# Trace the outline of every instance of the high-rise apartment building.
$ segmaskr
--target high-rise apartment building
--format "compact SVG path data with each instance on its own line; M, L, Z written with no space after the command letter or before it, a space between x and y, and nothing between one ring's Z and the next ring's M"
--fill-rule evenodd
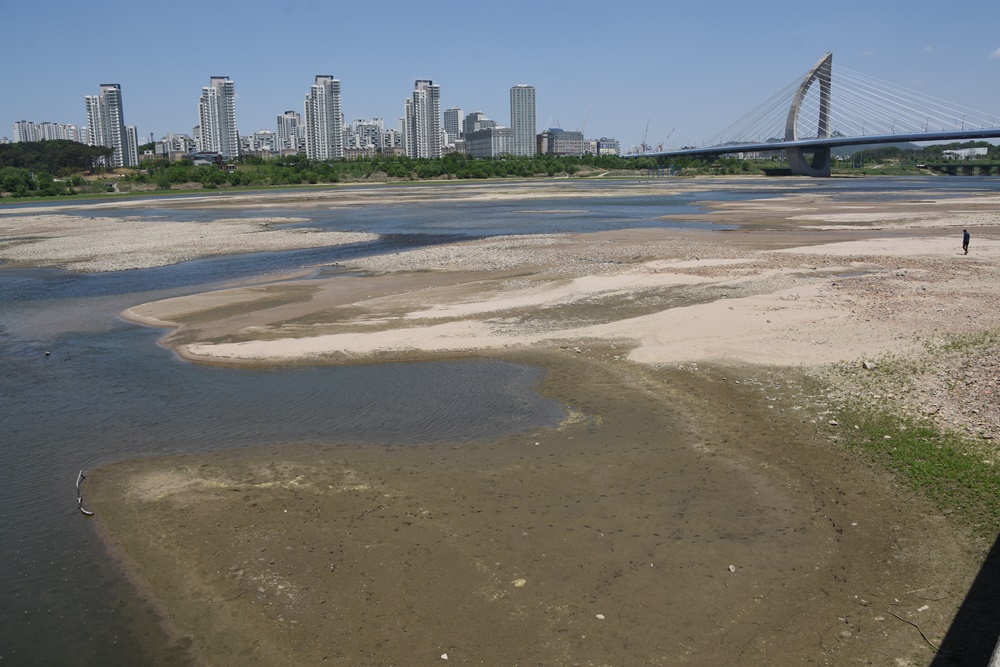
M13 123L13 130L14 142L26 142L48 140L67 140L79 143L86 143L86 127L82 135L80 128L74 124L63 124L50 122L36 123L23 120Z
M128 163L134 165L139 165L138 142L137 126L126 126L126 144L125 142Z
M447 144L454 144L455 140L461 137L463 121L462 110L457 107L453 107L443 112L443 123Z
M114 149L109 166L116 168L137 165L136 150L130 150L128 132L124 123L122 98L120 84L101 84L99 95L85 96L88 124L88 144L108 147Z
M306 150L307 157L311 160L331 160L344 158L343 127L341 108L341 89L339 80L327 75L316 75L314 84L305 98Z
M429 80L417 80L411 97L406 100L404 138L406 155L412 158L440 158L442 154L442 146L440 100L440 87Z
M510 100L511 126L513 134L512 154L522 156L532 156L536 154L536 124L535 87L526 85L518 85L510 88Z
M235 83L226 76L212 76L210 80L210 85L202 88L202 93L199 103L199 125L196 137L200 151L220 153L230 159L238 158L240 154L239 134L236 123L235 98Z
M13 124L13 141L17 143L28 142L32 142L36 141L36 126L33 122L22 120L23 121L18 121Z
M293 110L289 110L277 116L277 131L278 147L280 151L284 151L297 153L304 150L304 128L301 115Z

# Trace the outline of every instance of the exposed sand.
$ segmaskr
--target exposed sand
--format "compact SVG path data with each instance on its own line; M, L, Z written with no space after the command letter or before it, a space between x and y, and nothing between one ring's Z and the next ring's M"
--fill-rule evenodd
M277 282L143 304L124 314L143 323L172 327L161 342L188 358L215 363L341 363L484 355L543 365L551 372L542 390L565 401L570 415L563 427L485 442L384 449L326 442L122 463L92 473L89 501L135 580L161 607L173 634L191 641L193 655L213 664L427 665L446 664L930 664L980 563L984 546L911 493L831 440L824 415L837 407L807 376L825 364L921 351L926 340L1000 329L1000 224L994 200L976 196L872 203L802 194L719 206L711 218L744 227L728 233L651 230L491 239L352 261L369 276ZM961 227L974 232L970 256L960 255Z
M299 300L295 309L241 308L236 318L202 316L221 302L245 303L266 292L254 287L139 306L125 314L149 324L181 324L179 331L164 340L188 358L206 361L271 362L403 357L413 353L450 353L492 349L552 347L570 341L603 344L616 341L630 348L628 359L645 363L703 361L792 364L812 364L912 351L922 338L940 331L961 332L998 327L1000 314L992 306L999 297L995 268L1000 258L1000 241L977 236L973 255L958 257L954 235L881 238L772 250L741 250L721 239L717 245L682 240L666 232L650 231L610 245L606 234L479 241L352 262L346 266L379 271L387 262L411 271L433 271L450 276L447 284L416 287L400 271L394 292L331 304L339 295L326 284L296 281L285 301ZM282 301L281 284L266 289L267 299ZM571 318L559 314L560 309L576 311ZM940 299L941 292L953 292L953 299ZM194 335L194 328L204 328L206 335ZM485 270L468 272L469 265Z
M55 266L81 272L105 272L157 267L209 256L332 246L376 240L378 236L370 233L326 232L308 228L282 229L279 225L307 221L301 218L237 218L216 220L210 223L184 222L142 217L84 217L65 215L32 215L28 216L0 216L0 260L14 264L38 266Z

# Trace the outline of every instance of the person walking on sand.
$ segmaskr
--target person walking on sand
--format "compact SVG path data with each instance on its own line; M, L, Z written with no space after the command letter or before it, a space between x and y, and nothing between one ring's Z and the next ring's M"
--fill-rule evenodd
M970 233L966 228L963 232L963 243L962 247L965 255L969 254L968 253L968 248L970 240Z

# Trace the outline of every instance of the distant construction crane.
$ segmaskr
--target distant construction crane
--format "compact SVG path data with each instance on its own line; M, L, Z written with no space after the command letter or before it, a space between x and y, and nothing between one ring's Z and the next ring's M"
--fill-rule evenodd
M645 126L644 136L641 145L641 153L645 154L650 147L646 144L646 142L648 135L648 131L649 127L650 119L647 119L646 128Z
M657 152L661 152L664 150L664 146L669 139L672 135L676 128L672 128L666 137L659 143L657 148Z
M588 111L586 115L582 125L580 129L581 134L585 132L585 129L588 122L591 114L593 110L592 106Z

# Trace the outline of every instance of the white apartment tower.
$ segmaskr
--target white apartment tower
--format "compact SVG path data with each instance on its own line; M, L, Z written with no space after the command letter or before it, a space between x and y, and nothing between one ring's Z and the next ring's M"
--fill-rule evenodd
M35 123L23 120L22 121L18 121L13 124L13 141L17 143L26 142L32 142L36 141L36 136ZM88 112L89 110L89 103L88 105Z
M442 154L441 133L440 87L429 80L417 80L411 97L406 100L404 138L406 155L412 158L440 158Z
M536 152L536 122L535 87L526 85L517 85L510 89L511 126L513 130L513 137L512 154L522 156L534 156Z
M327 75L316 75L314 84L305 98L306 153L309 160L338 160L344 158L343 124L341 109L341 89L339 80Z
M135 150L130 150L127 131L124 123L121 90L119 84L101 84L99 95L85 96L88 123L87 144L105 146L114 150L110 160L110 166L114 168L137 165Z
M196 137L200 151L221 153L228 158L237 159L240 154L240 145L239 134L236 123L235 100L235 83L226 76L212 76L210 80L210 86L203 87L199 105L199 125Z

